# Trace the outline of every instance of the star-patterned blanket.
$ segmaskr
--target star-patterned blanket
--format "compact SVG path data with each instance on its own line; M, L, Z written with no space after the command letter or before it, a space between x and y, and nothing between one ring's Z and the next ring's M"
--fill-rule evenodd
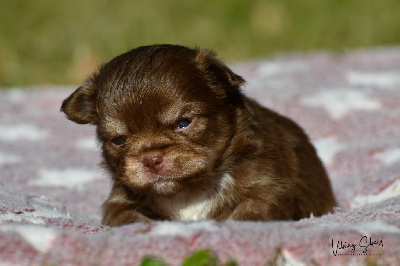
M305 55L284 55L265 60L236 65L232 68L248 81L243 91L264 105L297 121L310 136L327 168L339 206L333 213L318 217L312 217L298 221L254 222L227 221L220 223L208 220L184 222L154 222L150 224L138 223L115 228L100 225L102 203L110 191L110 181L99 165L101 161L100 152L95 141L93 127L77 125L67 120L59 110L62 100L73 91L73 87L43 86L29 89L19 88L0 90L0 265L138 265L146 257L156 258L170 265L180 265L185 257L199 250L206 249L213 253L222 264L232 259L240 265L265 265L269 263L301 265L325 265L378 263L388 265L400 265L400 47L354 51L342 54L316 53Z

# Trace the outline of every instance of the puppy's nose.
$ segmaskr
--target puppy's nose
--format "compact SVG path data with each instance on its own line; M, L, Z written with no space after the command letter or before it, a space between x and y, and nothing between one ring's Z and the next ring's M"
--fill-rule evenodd
M160 151L152 151L147 153L146 153L142 160L143 165L145 166L146 170L152 173L156 173L160 171L163 165L163 160L164 154Z

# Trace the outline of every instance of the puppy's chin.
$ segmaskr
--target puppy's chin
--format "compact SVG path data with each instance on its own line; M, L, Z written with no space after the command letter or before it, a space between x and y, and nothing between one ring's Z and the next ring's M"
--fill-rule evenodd
M149 187L150 188L146 191L151 191L151 195L152 194L160 196L171 196L178 193L182 190L182 186L179 184L179 180L175 180L172 178L158 175L150 182Z

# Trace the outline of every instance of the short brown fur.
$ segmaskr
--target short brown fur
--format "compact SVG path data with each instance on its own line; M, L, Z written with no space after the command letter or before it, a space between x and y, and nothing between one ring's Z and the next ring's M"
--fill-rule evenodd
M136 222L148 222L154 220L214 219L220 221L228 219L241 220L296 220L314 215L319 216L333 210L335 201L327 174L306 134L295 122L261 106L240 92L244 80L216 58L212 52L175 45L154 45L136 48L115 58L101 68L63 102L61 109L71 121L82 124L90 123L97 126L97 136L102 148L105 166L112 175L113 187L109 197L103 205L103 224L113 226Z

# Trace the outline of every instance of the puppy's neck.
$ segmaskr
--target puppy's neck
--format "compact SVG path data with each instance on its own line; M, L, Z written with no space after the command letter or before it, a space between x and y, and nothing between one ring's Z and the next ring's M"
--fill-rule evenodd
M214 186L209 186L203 190L196 193L191 192L182 192L171 197L156 197L155 199L160 209L162 209L167 215L176 220L184 220L186 221L191 220L208 219L213 211L222 204L224 204L225 196L226 191L230 190L234 185L234 181L231 175L227 173L224 173L219 180L214 183Z

